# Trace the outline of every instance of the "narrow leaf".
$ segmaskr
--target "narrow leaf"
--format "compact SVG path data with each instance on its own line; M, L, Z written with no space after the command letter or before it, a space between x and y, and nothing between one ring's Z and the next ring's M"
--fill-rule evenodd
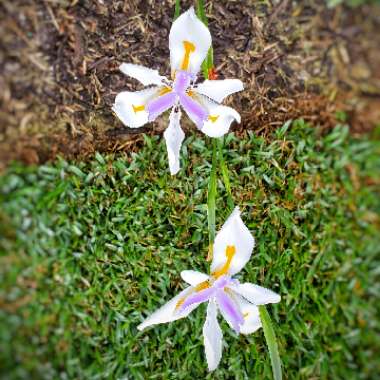
M262 323L264 334L269 352L272 367L273 375L274 380L282 380L281 360L280 359L276 337L274 332L269 314L264 306L259 306L260 318Z

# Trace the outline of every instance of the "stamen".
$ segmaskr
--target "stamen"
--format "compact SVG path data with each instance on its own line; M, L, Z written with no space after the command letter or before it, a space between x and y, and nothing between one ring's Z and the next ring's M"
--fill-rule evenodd
M214 123L218 120L219 116L220 115L214 115L216 116L210 115L209 114L208 119L213 123Z
M224 264L222 268L212 273L212 275L214 278L218 278L223 275L227 274L231 264L233 258L236 252L236 249L234 245L230 246L227 246L226 249L225 253L227 260L225 264Z
M164 87L159 91L158 95L161 96L166 94L167 93L171 92L173 90L169 87Z
M144 111L145 110L145 106L143 105L138 106L132 105L134 112L136 113L140 111Z
M186 90L187 95L191 97L195 96L194 95L194 92L192 90L188 90L187 92Z
M190 62L189 57L190 59L190 54L195 51L196 48L194 44L190 42L185 40L183 43L185 51L184 57L181 66L181 70L187 70Z

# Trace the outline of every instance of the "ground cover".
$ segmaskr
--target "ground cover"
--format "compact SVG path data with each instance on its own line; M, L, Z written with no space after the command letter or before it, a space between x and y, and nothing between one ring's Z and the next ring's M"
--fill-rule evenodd
M137 82L124 77L118 68L121 62L137 63L160 70L161 74L169 74L168 35L174 12L174 0L86 1L49 1L3 0L0 5L0 129L0 172L14 158L29 164L43 163L61 154L68 159L90 157L95 151L110 152L129 150L131 145L139 144L142 132L161 133L167 124L160 122L138 131L123 127L110 110L116 94L123 90L137 89ZM251 129L264 134L280 126L289 118L303 118L330 130L335 124L335 113L337 109L345 111L349 117L351 130L356 133L371 130L380 120L379 102L380 90L380 7L371 2L315 0L311 1L220 0L206 2L206 12L213 41L215 68L219 78L239 78L244 82L245 90L227 101L242 114L242 130ZM189 8L194 1L181 1L182 10ZM364 4L356 9L341 4L360 3Z
M182 171L175 177L169 176L164 145L161 138L144 136L141 150L124 155L96 156L89 162L67 162L61 159L51 164L32 168L14 164L0 179L0 282L0 377L4 379L169 379L211 378L216 379L271 379L271 370L262 330L248 337L238 337L222 323L225 339L224 354L219 370L207 376L201 334L205 310L201 306L187 319L139 333L136 328L143 318L182 288L179 271L190 268L206 271L207 241L206 192L211 162L210 142L195 136L186 139L182 154ZM275 324L286 379L374 379L379 370L379 263L380 198L379 183L380 152L376 134L353 139L346 126L339 126L325 136L302 120L284 125L265 139L251 132L237 138L231 133L225 139L225 154L229 167L234 200L243 209L243 219L258 241L250 262L239 276L243 280L265 285L283 296L281 303L267 307ZM217 225L221 226L228 213L223 183L218 181Z

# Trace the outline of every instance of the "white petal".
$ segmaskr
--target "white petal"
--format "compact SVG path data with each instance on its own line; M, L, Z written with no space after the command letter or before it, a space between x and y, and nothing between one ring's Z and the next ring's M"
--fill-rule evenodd
M250 302L256 305L263 305L271 303L277 303L281 301L281 296L274 292L268 289L254 284L248 283L242 283L244 284L233 285L233 290L242 296Z
M216 369L221 359L222 355L222 339L223 337L222 332L217 320L217 308L214 300L210 300L207 309L207 315L205 323L203 327L203 331L205 351L209 371L212 371Z
M227 133L228 133L230 126L233 121L240 123L241 119L239 113L231 107L223 106L204 95L198 93L194 93L193 98L201 104L207 111L209 116L207 120L203 124L201 131L210 137L220 137Z
M206 80L202 83L198 84L194 91L204 95L220 103L228 96L233 93L244 90L243 82L238 79L225 79L223 80Z
M163 80L167 79L163 76L160 76L158 71L139 65L126 63L122 63L119 68L124 74L134 78L140 82L145 86L154 84L155 85L163 85Z
M238 112L230 107L220 105L220 106L214 108L210 114L211 117L217 117L216 121L212 121L212 119L208 119L203 125L201 131L205 134L210 137L220 137L224 135L229 132L230 127L233 121L240 123L240 116Z
M245 334L250 334L254 332L259 329L262 325L259 313L259 310L257 306L250 303L237 295L234 297L239 305L241 311L244 317L244 324L240 326L240 333Z
M171 322L185 317L191 313L199 304L192 305L187 308L183 312L179 313L176 311L176 307L179 301L184 298L193 291L193 287L188 287L177 295L147 318L139 325L137 327L140 331L144 329L149 326L159 324Z
M168 128L164 131L164 137L166 141L170 172L173 175L179 171L180 167L180 162L179 158L181 145L185 137L184 133L180 126L181 111L173 109L170 115L170 120Z
M199 284L208 280L209 276L203 273L192 270L186 270L181 272L181 276L184 281L193 286L195 286Z
M148 122L148 113L146 109L143 109L135 111L134 107L145 107L148 102L158 96L159 91L159 87L151 87L140 91L132 92L122 92L117 95L112 109L124 124L129 127L134 128L140 127Z
M170 30L169 39L170 59L172 72L179 70L185 70L193 74L197 74L203 61L206 57L211 44L211 36L208 29L196 15L192 6L188 11L184 13L175 20ZM189 42L194 47L194 51L189 54L189 63L187 68L183 66L186 50L184 44L185 41Z
M216 236L213 248L213 259L211 265L211 273L221 269L229 263L226 255L227 247L230 246L234 247L234 253L227 272L229 275L233 275L241 270L249 260L255 243L253 236L243 222L240 216L240 212L237 206Z

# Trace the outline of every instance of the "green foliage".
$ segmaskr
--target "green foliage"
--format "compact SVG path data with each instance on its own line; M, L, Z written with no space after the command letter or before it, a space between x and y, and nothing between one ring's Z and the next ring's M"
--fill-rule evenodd
M380 0L326 0L327 2L328 7L332 8L339 5L343 4L347 5L351 7L355 7L366 4L380 4Z
M135 328L145 317L181 290L184 285L178 273L186 268L207 271L206 257L208 246L206 191L211 168L212 152L203 138L187 137L182 150L182 170L175 178L169 175L164 143L162 137L146 137L144 146L139 152L123 157L104 157L98 153L90 163L69 163L62 161L36 168L14 166L0 180L1 220L0 261L0 378L8 379L272 379L271 366L262 329L249 336L238 336L222 322L225 342L220 368L213 374L207 374L201 332L206 310L202 305L188 318L140 332ZM318 136L317 131L301 121L282 127L268 140L250 133L246 139L238 139L232 134L226 136L223 153L229 168L232 196L243 211L243 218L256 238L256 247L250 262L238 277L270 288L282 295L281 303L267 307L276 333L285 379L374 379L380 371L378 355L379 350L380 242L379 145L374 140L350 138L347 128L340 126L324 137ZM216 222L218 229L228 215L227 196L220 176L217 183L219 196L216 202Z

